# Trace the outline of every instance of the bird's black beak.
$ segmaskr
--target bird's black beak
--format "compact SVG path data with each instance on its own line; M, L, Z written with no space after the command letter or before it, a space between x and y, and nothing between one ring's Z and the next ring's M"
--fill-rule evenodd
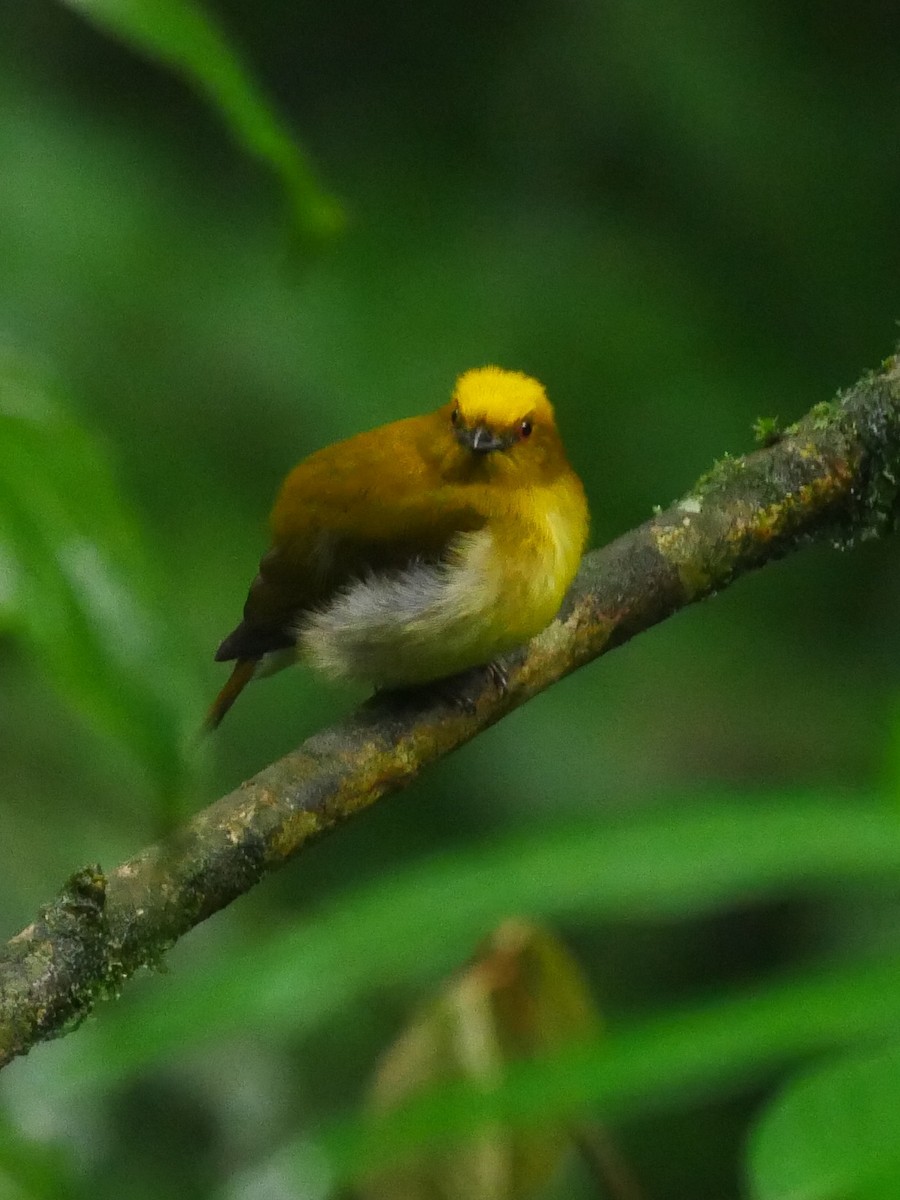
M460 443L476 454L486 454L493 451L506 448L508 442L490 431L485 425L477 425L471 428L461 428L457 430L456 436Z

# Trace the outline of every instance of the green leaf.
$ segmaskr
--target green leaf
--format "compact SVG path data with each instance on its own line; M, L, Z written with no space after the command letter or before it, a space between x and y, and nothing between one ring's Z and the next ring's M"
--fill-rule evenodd
M900 1193L900 1045L894 1045L843 1058L794 1079L766 1110L752 1136L749 1153L751 1193L755 1200L888 1200Z
M900 1029L900 959L814 978L777 984L742 996L607 1034L606 1038L544 1060L514 1065L494 1089L468 1082L454 1084L386 1115L332 1130L316 1147L330 1164L336 1179L347 1179L406 1160L421 1148L452 1144L495 1121L526 1128L564 1117L575 1117L590 1106L604 1118L619 1118L683 1104L686 1096L722 1092L789 1059L885 1033L895 1036Z
M305 922L294 922L194 974L168 975L166 983L120 1013L109 1012L81 1038L100 1037L83 1070L96 1078L116 1074L167 1053L179 1053L186 1042L251 1027L271 1032L307 1030L381 986L431 979L466 958L474 944L510 913L579 920L683 917L755 899L900 874L900 819L881 805L820 799L741 797L740 804L721 801L643 813L625 823L598 823L545 831L437 859L350 894Z
M195 0L63 0L100 27L184 76L218 108L236 140L246 151L268 165L282 181L294 219L301 234L317 241L340 230L345 220L339 203L323 190L311 162L275 112L215 19Z
M128 748L149 774L160 796L169 801L180 792L188 768L187 747L201 709L199 695L174 631L165 627L143 595L148 573L139 551L140 537L97 441L69 415L60 396L33 370L10 352L0 350L0 626L23 638L67 700Z

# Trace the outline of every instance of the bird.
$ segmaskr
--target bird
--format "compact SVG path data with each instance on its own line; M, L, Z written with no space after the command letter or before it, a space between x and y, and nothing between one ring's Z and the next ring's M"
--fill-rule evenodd
M386 424L315 451L286 475L270 516L271 544L250 587L240 624L219 644L215 660L236 662L231 675L209 709L204 728L215 729L247 684L298 661L336 679L362 681L380 690L404 690L445 680L478 667L491 667L499 657L530 640L553 620L577 571L587 539L589 516L583 485L567 459L545 388L534 377L490 364L460 374L448 401L433 411Z

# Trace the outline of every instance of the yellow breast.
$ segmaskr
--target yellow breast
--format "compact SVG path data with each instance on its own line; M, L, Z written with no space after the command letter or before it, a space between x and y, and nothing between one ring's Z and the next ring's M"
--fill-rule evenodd
M350 584L324 609L304 616L297 632L301 657L334 677L356 678L386 686L405 686L439 679L488 662L530 639L553 619L578 568L587 533L587 508L579 481L573 476L550 487L531 489L509 500L480 531L458 535L445 561L437 564L419 563L397 572L380 573Z

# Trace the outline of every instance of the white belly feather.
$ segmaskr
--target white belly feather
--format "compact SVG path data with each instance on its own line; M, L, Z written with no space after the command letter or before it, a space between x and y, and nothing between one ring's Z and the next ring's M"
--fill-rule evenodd
M489 661L531 638L553 618L579 561L581 546L578 533L569 529L555 505L549 508L536 531L533 526L511 565L495 549L493 535L487 530L460 535L447 561L439 564L418 563L398 572L371 575L349 585L324 609L304 615L298 627L298 657L333 677L354 678L389 686L403 686L438 679Z
M482 532L462 536L452 558L441 564L418 563L398 572L371 575L347 586L325 609L305 615L298 630L298 649L302 659L331 676L361 679L385 685L413 684L441 677L491 659L492 652L483 653L485 618L499 608L501 580L491 566L492 535Z

